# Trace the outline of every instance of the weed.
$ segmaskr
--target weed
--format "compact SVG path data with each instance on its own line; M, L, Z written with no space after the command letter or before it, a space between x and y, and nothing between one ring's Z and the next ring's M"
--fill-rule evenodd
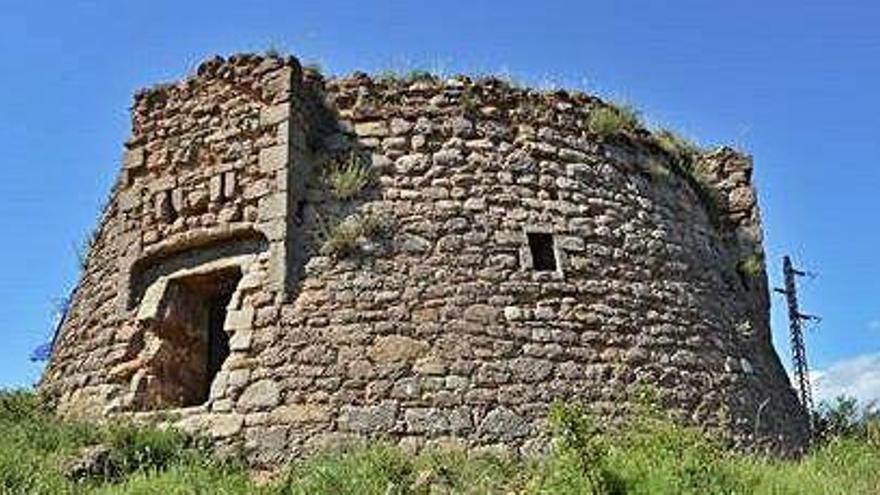
M381 236L389 231L389 220L383 215L371 212L356 214L337 222L328 228L320 219L324 242L319 252L326 256L346 257L360 250L361 246L373 238Z
M654 158L652 158L648 161L646 169L649 176L654 180L658 181L667 180L670 176L670 171L661 161Z
M741 258L737 264L737 272L743 277L747 277L751 279L756 279L760 277L764 270L764 261L762 256L757 253L753 253Z
M160 84L146 90L144 98L145 109L147 113L151 112L165 104L168 98L166 91L168 85Z
M277 45L271 42L264 51L264 56L271 58L283 58L286 52Z
M506 84L509 88L514 89L522 89L526 87L526 84L521 79L514 75L509 71L503 71L496 75L498 80Z
M661 129L653 134L654 140L671 158L675 166L686 172L694 170L697 156L703 152L696 144L674 132L668 129Z
M413 69L405 74L404 79L409 82L426 81L436 81L436 76L429 71L422 69Z
M598 428L590 415L583 406L557 403L551 407L549 419L552 431L557 440L557 454L562 462L560 468L566 464L576 466L575 476L562 476L567 482L575 478L582 485L589 487L589 491L595 493L609 493L618 483L605 465L609 445L600 428Z
M311 72L313 72L321 74L323 73L323 69L321 64L317 62L310 62L303 65L303 70Z
M735 326L735 330L736 334L747 338L752 336L754 333L752 322L748 319L744 319Z
M73 247L74 253L77 259L77 265L81 272L85 272L87 268L89 256L97 240L98 234L97 228L87 234L84 239L74 244Z
M587 127L589 131L602 137L607 137L623 133L627 133L635 131L640 125L640 118L638 113L635 109L628 105L614 105L611 104L594 109L590 112L587 122Z
M0 392L0 493L63 494L206 493L283 495L332 493L367 495L449 493L588 494L794 494L815 495L833 493L864 495L880 493L880 449L876 438L878 426L873 408L862 408L849 398L822 407L821 414L829 427L824 437L808 455L798 460L779 460L728 451L698 430L672 423L656 411L643 411L613 431L599 427L582 406L555 404L549 416L554 448L546 455L531 461L453 451L426 451L414 456L381 442L356 444L296 461L277 480L259 485L250 480L246 467L238 461L220 461L198 442L180 433L159 431L123 423L89 425L61 421L52 417L31 392ZM103 445L109 449L108 470L76 481L67 478L62 470L66 460L77 457L84 447ZM644 387L641 400L656 405L650 389Z
M369 155L360 150L354 149L349 152L346 159L334 162L327 173L327 179L334 196L338 199L344 201L354 198L374 181L375 176Z
M716 226L720 225L721 221L720 201L716 191L704 169L700 167L699 157L704 152L700 147L691 141L668 129L661 129L653 134L653 138L655 143L666 152L670 159L671 170L677 175L689 183L699 200L705 208L711 222Z
M393 70L387 69L380 72L375 75L375 79L379 82L385 84L390 84L400 79L399 73Z

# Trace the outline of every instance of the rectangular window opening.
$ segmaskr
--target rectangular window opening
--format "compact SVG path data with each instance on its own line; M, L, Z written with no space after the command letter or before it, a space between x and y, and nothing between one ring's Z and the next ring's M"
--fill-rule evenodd
M557 262L553 235L548 233L542 233L532 232L527 234L533 269L536 271L557 271Z

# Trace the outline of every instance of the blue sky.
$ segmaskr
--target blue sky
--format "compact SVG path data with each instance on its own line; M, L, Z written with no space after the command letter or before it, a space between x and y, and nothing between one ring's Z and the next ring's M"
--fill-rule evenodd
M732 143L754 154L772 279L777 284L781 255L791 253L799 266L819 274L801 285L803 310L822 315L823 323L807 334L809 355L820 380L820 397L844 391L866 398L880 397L880 263L875 256L880 230L876 198L880 188L880 171L875 163L880 151L880 4L872 1L826 1L794 0L719 2L685 0L543 1L356 1L288 2L267 0L198 2L38 1L6 0L0 18L0 194L3 273L0 286L0 387L34 383L41 368L26 361L31 349L50 337L52 304L76 282L77 264L74 246L90 230L118 168L124 139L129 131L128 109L135 89L186 75L207 55L278 48L332 72L428 69L450 72L503 72L534 85L578 88L635 104L650 122L671 126L705 144ZM789 358L782 300L774 296L774 339L785 363Z

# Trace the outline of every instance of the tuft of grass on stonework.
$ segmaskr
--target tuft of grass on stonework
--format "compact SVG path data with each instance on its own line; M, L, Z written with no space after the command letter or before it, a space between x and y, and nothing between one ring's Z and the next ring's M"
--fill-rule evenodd
M359 250L360 244L363 240L368 240L383 234L390 230L389 221L385 216L372 212L366 212L353 215L339 221L326 230L324 235L325 239L320 251L321 255L343 257L354 254Z
M428 81L433 81L438 78L430 71L423 69L412 69L407 72L404 78L407 82Z
M607 137L623 133L635 131L640 125L640 117L638 112L632 107L628 105L614 105L610 104L593 109L588 115L587 126L588 130L593 133L603 137Z
M264 51L264 56L272 58L282 58L287 55L285 51L277 45L271 42Z
M717 190L712 184L705 171L700 167L699 156L705 152L700 146L669 129L661 129L654 132L652 137L655 143L666 152L670 159L671 170L677 175L689 183L700 201L704 206L711 221L717 226L721 223L720 203Z
M399 73L393 70L389 69L385 69L375 74L374 79L378 82L388 84L392 83L398 80L402 77Z
M341 163L337 162L332 165L327 175L327 178L332 191L336 198L343 201L354 198L370 185L374 182L375 176L370 159L362 153L353 150Z
M302 66L303 70L316 73L323 74L323 68L321 64L317 62L309 62Z
M696 429L672 423L654 409L641 410L620 428L611 431L601 426L583 406L555 404L549 416L550 451L545 455L529 460L489 454L477 455L455 450L430 450L414 455L382 442L363 442L302 459L280 469L271 481L257 483L241 462L219 460L201 442L180 433L111 422L94 425L62 421L50 415L31 392L0 390L0 494L192 494L197 493L277 495L416 495L436 493L488 494L646 494L872 495L880 492L880 446L875 415L858 418L847 400L820 411L821 424L834 426L809 454L798 460L784 460L732 452ZM83 446L108 445L113 470L76 482L63 475L63 465L78 457Z
M693 170L697 158L703 151L699 146L686 138L666 128L655 131L653 134L654 141L671 157L675 165L685 171Z
M737 269L739 273L750 278L759 278L764 269L764 262L762 256L756 253L754 253L740 259L737 265Z

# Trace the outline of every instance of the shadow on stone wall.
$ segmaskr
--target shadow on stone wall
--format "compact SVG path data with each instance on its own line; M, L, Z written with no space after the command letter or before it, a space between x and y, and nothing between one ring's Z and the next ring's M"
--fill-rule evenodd
M374 205L384 197L381 182L383 156L374 153L360 142L357 135L340 119L338 113L326 100L323 88L323 78L315 72L306 70L304 80L306 113L309 117L308 141L310 170L305 186L305 195L297 201L290 212L296 245L295 263L289 268L297 274L288 288L286 300L296 301L307 271L314 269L324 269L338 263L348 266L362 267L392 250L393 216Z

